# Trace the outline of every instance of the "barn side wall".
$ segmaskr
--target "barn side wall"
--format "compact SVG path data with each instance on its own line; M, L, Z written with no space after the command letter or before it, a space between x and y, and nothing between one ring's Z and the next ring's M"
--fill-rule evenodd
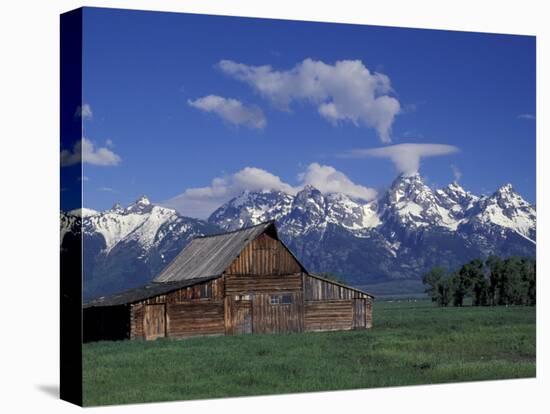
M303 274L301 266L283 244L272 235L264 233L248 244L226 270L225 275L225 318L226 334L302 332L304 327L303 285Z
M304 291L304 330L309 331L318 331L341 330L372 328L372 297L355 289L349 288L333 282L310 275L304 275L303 281Z
M225 335L224 310L224 278L219 278L141 301L131 305L131 339L146 339L146 333L147 329L145 315L147 305L165 304L165 337L183 338L192 336L213 335Z

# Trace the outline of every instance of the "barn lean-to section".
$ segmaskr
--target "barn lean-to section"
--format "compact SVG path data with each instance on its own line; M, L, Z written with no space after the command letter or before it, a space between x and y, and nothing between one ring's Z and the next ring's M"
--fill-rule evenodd
M371 328L373 295L308 272L279 238L273 221L237 231L194 239L149 285L92 301L85 305L85 340L112 339L154 339L162 337L180 338L209 335L230 335L260 333L280 333Z

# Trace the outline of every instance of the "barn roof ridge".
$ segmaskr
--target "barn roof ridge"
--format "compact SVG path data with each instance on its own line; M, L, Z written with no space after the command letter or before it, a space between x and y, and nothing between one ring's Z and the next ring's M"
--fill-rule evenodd
M267 221L256 225L233 231L205 237L196 237L152 280L160 283L221 275L225 270L248 244L272 226L276 229L274 221Z

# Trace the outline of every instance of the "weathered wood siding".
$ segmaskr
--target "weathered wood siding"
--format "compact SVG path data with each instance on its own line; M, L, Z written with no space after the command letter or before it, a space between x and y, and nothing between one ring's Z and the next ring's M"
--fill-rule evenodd
M253 333L277 333L300 332L304 330L303 326L304 322L303 317L304 313L303 304L303 296L302 292L296 292L281 295L263 294L258 294L254 296L253 303ZM285 303L271 304L272 296L287 296L291 298L291 303Z
M144 306L144 321L143 325L144 335L145 339L152 340L165 337L167 333L166 312L166 304L148 304Z
M372 327L372 297L364 293L359 291L328 280L309 275L304 275L305 321L305 329L318 331L325 330L336 330L368 328Z
M357 290L352 289L333 282L317 278L310 275L304 275L304 287L305 299L306 301L315 300L347 299L362 298L367 298L369 296Z
M223 277L210 281L173 291L167 294L156 296L134 304L131 307L130 327L131 327L131 339L148 339L144 327L147 324L145 318L146 305L166 304L166 336L179 338L197 335L207 335L224 334L225 330L224 321L224 307L223 303L224 291L224 282Z
M235 275L254 275L258 276L267 275L281 275L299 273L302 269L300 265L284 246L281 242L268 234L264 233L248 244L226 270L225 273Z
M248 334L252 333L252 297L242 298L239 296L227 296L224 301L225 323L225 334L230 335Z
M264 293L245 295L236 295L228 296L225 301L226 315L225 313L226 333L229 335L251 333L277 333L300 332L304 331L304 319L303 296L301 292L281 292L283 293L269 294ZM282 303L282 297L288 298L290 303ZM280 303L272 303L275 297Z
M249 243L227 269L225 273L225 316L226 334L299 332L303 331L303 275L301 266L280 241L265 233ZM283 295L290 303L271 303L274 300L282 299Z
M305 330L310 331L345 330L353 329L353 300L323 300L321 301L311 301L305 302Z
M168 336L173 337L180 338L199 335L222 335L225 333L224 316L224 306L222 300L191 301L167 305L168 327Z
M366 298L366 328L372 328L373 324L373 311L372 313L373 306L373 302L372 298L368 298L367 300Z
M225 289L226 295L261 293L292 292L302 290L302 273L282 275L266 275L262 276L252 275L237 275L229 274L225 275Z
M359 298L361 299L353 299L353 328L355 329L366 328L366 316L367 310L366 303L366 299Z

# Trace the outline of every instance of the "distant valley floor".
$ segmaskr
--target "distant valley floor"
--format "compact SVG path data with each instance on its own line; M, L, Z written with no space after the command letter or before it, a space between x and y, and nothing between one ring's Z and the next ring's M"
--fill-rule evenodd
M339 332L194 338L185 340L103 342L87 344L83 348L84 402L86 406L99 405L289 393L454 382L534 377L536 373L536 340L535 307L486 307L438 308L426 300L407 301L380 301L375 304L373 330Z

